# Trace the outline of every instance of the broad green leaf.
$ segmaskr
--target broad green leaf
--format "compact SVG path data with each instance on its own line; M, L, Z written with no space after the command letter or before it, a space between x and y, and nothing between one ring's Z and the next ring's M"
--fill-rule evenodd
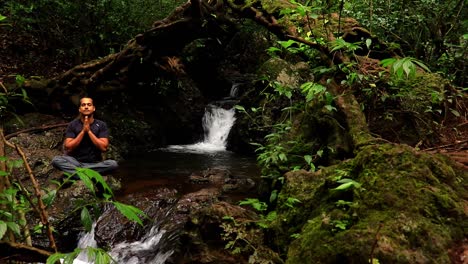
M293 40L289 39L291 40L285 41L278 41L278 42L281 46L285 48L289 48L292 45L297 44L297 42Z
M396 59L394 58L388 58L386 59L385 59L380 62L383 67L387 67L390 66L396 62Z
M82 168L77 168L77 170L76 172L79 177L87 188L93 193L95 193L95 191L93 183L91 179L91 178L88 177L86 173L85 174Z
M304 158L307 164L310 164L312 161L312 156L310 155L305 155Z
M0 176L8 176L9 174L9 173L5 171L1 171L0 169Z
M6 222L6 224L10 230L14 232L15 234L20 235L20 228L18 224L13 222Z
M85 228L87 232L90 232L92 228L92 222L93 222L88 209L85 207L83 207L81 211L81 216L80 214L81 220L81 222Z
M145 214L139 209L133 206L129 205L128 205L114 201L112 202L117 209L118 209L120 213L130 220L133 221L137 222L138 224L143 225L142 221L139 216L140 215L144 216Z
M7 229L7 225L4 221L0 220L0 239L2 239L5 234Z
M4 20L8 17L2 15L0 15L0 21Z
M409 60L404 60L402 64L403 69L406 74L407 77L413 74L411 73L414 72L414 64Z
M55 253L53 254L47 258L46 264L49 264L64 263L60 260L63 259L66 255L67 254L60 253Z

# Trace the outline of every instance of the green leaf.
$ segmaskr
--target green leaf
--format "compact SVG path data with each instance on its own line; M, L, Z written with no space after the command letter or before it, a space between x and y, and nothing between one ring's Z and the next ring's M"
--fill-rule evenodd
M336 182L341 183L341 185L331 190L345 190L350 188L353 187L359 188L361 185L361 184L351 179L344 178L344 179L339 180Z
M104 189L105 193L113 194L112 190L110 188L101 175L97 172L93 170L85 168L77 168L77 173L80 178L88 189L92 191L94 194L95 190L94 192L93 179L95 182L95 184L101 184L101 185Z
M380 62L383 67L387 67L393 65L396 61L396 59L394 58L388 58L386 59L385 59Z
M57 190L53 189L55 190L51 190L51 191L46 193L42 198L43 201L46 206L48 207L52 204L55 199L57 191Z
M277 190L273 190L270 195L270 203L273 203L277 198L278 192Z
M47 258L46 264L49 264L64 263L60 260L63 259L66 255L67 254L60 253L55 253L53 254Z
M295 44L297 44L297 42L293 40L289 39L291 40L285 41L278 41L278 42L281 46L285 48L289 48L291 46Z
M457 117L460 117L460 113L456 110L454 109L450 109L451 113Z
M5 171L1 171L0 169L0 176L8 176L9 174L9 173Z
M305 155L304 158L307 164L310 164L312 161L312 156L310 155Z
M13 222L6 222L6 224L10 230L14 232L15 234L20 235L20 228L18 224Z
M78 176L82 181L87 188L93 193L95 193L95 191L94 186L92 181L83 170L85 170L81 168L77 168L76 172Z
M266 217L266 221L267 220L271 222L277 219L277 213L276 211L272 211L268 213Z
M8 17L2 15L0 15L0 21L4 20Z
M413 62L415 63L423 69L428 72L431 72L429 68L422 62L418 60L414 59Z
M5 234L7 229L7 225L4 221L0 220L0 239L2 239Z
M372 39L368 39L370 38L366 39L366 46L369 50L372 43Z
M23 161L22 159L19 159L15 160L8 160L7 165L8 163L8 167L13 168L21 168L23 165Z
M233 107L237 110L245 112L246 111L244 107L240 105L236 105Z
M80 214L81 220L81 222L85 228L87 232L90 232L92 228L92 222L93 222L88 209L85 207L83 207L81 211L81 216Z
M21 87L24 83L26 79L21 75L16 75L15 81L16 79L16 84Z
M133 206L113 201L114 206L118 209L120 213L126 217L128 219L132 221L134 221L141 225L143 225L142 221L139 216L140 215L144 216L145 215L144 212L137 208Z

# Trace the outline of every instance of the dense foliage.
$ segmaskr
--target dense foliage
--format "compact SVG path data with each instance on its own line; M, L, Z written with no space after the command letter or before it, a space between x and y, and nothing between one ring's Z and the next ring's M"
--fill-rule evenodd
M419 59L430 65L433 71L440 71L448 78L453 80L462 87L466 85L466 62L468 39L468 11L464 0L454 0L444 1L430 0L410 1L359 0L344 3L343 15L354 17L380 39L393 43L401 50L404 56L411 56Z
M132 37L150 27L153 22L163 18L178 5L184 1L178 0L174 1L122 0L75 1L55 0L42 0L38 1L30 0L5 0L0 8L0 14L7 17L3 30L8 30L19 38L31 38L34 43L29 43L41 50L45 51L47 56L54 56L58 59L73 59L71 63L78 63L119 51Z

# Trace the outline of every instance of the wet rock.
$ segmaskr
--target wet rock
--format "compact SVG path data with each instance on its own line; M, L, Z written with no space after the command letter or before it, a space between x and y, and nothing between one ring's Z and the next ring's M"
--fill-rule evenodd
M209 168L201 172L201 176L194 172L189 178L189 181L193 183L200 184L212 184L218 186L222 185L225 181L225 179L231 177L231 172L230 174L229 170L216 168Z

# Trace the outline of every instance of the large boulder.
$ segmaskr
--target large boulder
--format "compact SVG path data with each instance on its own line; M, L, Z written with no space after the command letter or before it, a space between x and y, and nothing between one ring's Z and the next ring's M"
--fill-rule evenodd
M289 172L285 175L286 183L280 194L277 211L279 215L273 227L278 237L277 243L287 256L287 263L302 263L306 259L311 263L366 263L370 260L386 263L451 263L450 253L461 246L466 235L467 213L466 208L468 195L466 183L468 178L468 173L444 156L435 156L420 152L403 145L383 144L364 146L356 157L338 165L324 168L316 172L300 171ZM291 198L301 201L291 206Z

